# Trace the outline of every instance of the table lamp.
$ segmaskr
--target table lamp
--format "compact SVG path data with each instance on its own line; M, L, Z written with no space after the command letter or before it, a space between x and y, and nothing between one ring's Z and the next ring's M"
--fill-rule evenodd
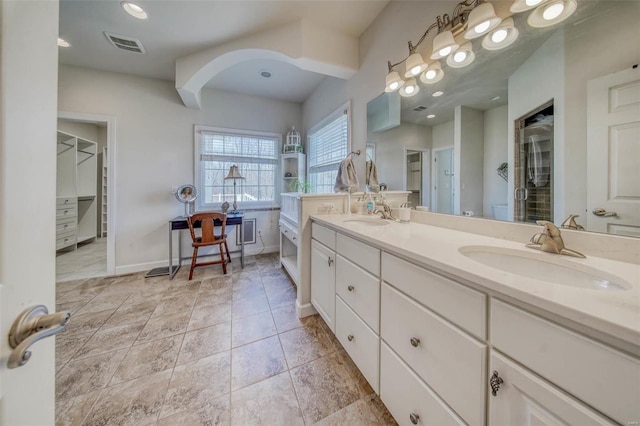
M224 178L226 180L233 179L234 191L234 195L233 210L229 213L238 213L237 207L236 192L236 181L239 179L246 179L240 175L239 169L237 165L232 165L229 170L229 171L228 175Z

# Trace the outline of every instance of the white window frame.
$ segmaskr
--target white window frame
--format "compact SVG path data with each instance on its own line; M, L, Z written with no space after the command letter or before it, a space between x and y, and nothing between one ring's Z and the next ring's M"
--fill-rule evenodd
M337 175L338 166L344 157L336 162L319 166L312 166L312 161L311 136L318 131L344 114L347 115L347 144L345 152L345 158L351 151L352 126L351 107L351 102L350 100L339 107L311 128L307 133L307 181L311 182L311 176L315 169L320 169L335 168L335 172ZM319 193L317 189L312 187L310 192ZM324 193L333 193L333 187L330 191Z
M196 211L205 211L220 210L222 203L214 202L205 203L204 194L203 171L201 167L201 135L208 132L213 133L220 133L241 136L250 136L261 137L275 140L275 155L274 159L265 161L265 163L271 163L275 165L274 179L273 183L274 191L274 199L263 201L244 201L238 200L238 211L248 210L269 207L277 207L280 199L280 155L282 144L282 135L278 133L245 130L199 125L194 125L194 180L198 193L198 197L196 200ZM233 181L229 181L229 184L232 189ZM232 200L228 204L233 205ZM239 187L241 182L237 181Z

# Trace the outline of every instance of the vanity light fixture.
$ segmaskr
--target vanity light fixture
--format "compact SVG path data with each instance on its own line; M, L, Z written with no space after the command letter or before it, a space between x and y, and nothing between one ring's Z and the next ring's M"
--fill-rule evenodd
M145 20L148 16L146 12L145 12L143 8L136 4L128 1L122 1L121 5L125 11L135 18Z
M487 2L479 5L470 12L467 23L467 30L463 37L466 39L474 39L483 35L495 28L501 23L502 19L496 15L495 10L492 4Z
M510 17L503 19L496 15L494 5L485 0L465 0L458 2L451 15L445 14L436 17L436 21L429 25L416 44L409 41L409 55L397 63L388 62L388 72L385 83L385 92L389 93L401 89L401 96L414 96L420 88L415 84L415 78L419 75L420 82L433 85L445 77L439 59L446 58L447 65L452 68L460 68L470 64L476 59L471 40L460 45L459 39L472 40L484 36L481 45L487 50L496 50L505 48L515 42L520 33L514 24L514 20ZM567 19L577 8L576 0L514 0L510 8L511 13L518 13L534 9L527 19L530 26L540 28L550 26ZM421 54L416 50L433 30L438 30L432 42L432 48L429 58L437 61L428 65ZM404 63L405 67L404 78L411 80L411 87L404 87L405 81L394 68Z
M549 1L537 7L528 17L527 21L530 26L536 28L542 28L551 26L563 21L573 14L577 7L577 2L574 0L552 0L554 1Z
M59 37L57 39L57 45L60 47L65 47L63 48L70 47L70 43L67 41Z
M397 90L401 88L405 83L401 78L398 72L393 70L393 66L389 60L388 65L389 71L386 77L385 92L389 93Z
M466 66L472 63L475 59L475 54L472 49L472 45L469 41L456 50L456 52L447 57L447 65L453 68L461 68Z
M411 97L415 95L420 91L420 87L418 86L415 78L409 78L406 82L403 87L399 89L399 92L401 96L406 97Z
M503 20L500 25L490 32L483 38L482 47L488 50L498 50L507 47L516 41L519 35L519 30L515 27L513 19L510 17Z
M436 61L428 66L426 70L422 73L420 77L420 81L426 84L434 84L440 81L444 76L444 71L442 70L440 62Z

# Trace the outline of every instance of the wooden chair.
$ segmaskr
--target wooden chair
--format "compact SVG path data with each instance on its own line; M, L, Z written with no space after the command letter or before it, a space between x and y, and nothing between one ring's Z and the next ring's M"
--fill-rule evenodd
M227 274L226 264L231 262L231 259L227 242L227 236L225 232L226 222L226 213L208 212L206 213L198 213L187 218L189 228L192 239L193 254L192 259L189 276L189 280L192 280L193 272L195 267L222 264L223 274ZM220 253L220 260L202 263L197 263L198 248L202 247L218 245ZM195 227L199 222L202 232L201 237L197 237L195 233ZM216 221L220 222L219 226L221 230L220 234L216 235L215 232ZM226 252L227 259L224 258L223 245Z

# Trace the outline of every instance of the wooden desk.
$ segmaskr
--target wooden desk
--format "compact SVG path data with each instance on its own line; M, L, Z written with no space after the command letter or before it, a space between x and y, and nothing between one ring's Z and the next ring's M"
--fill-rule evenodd
M169 262L168 273L171 280L181 267L183 258L182 257L182 251L181 238L182 234L181 230L188 229L188 224L186 216L179 216L169 221ZM244 236L243 221L244 213L240 212L227 214L227 218L226 225L240 225L240 241L241 267L244 268ZM178 265L173 266L173 231L178 230ZM216 221L215 225L220 225L220 221ZM196 224L196 228L201 225Z

